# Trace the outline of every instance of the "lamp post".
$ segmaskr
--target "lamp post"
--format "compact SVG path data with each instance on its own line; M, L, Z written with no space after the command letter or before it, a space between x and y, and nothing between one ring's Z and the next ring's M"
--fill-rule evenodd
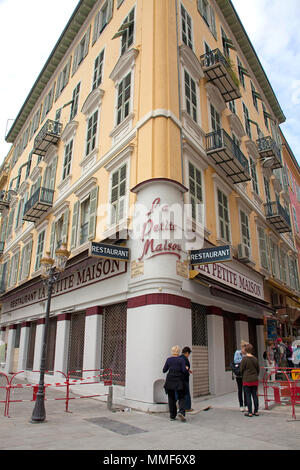
M33 423L41 423L45 421L46 415L44 401L45 397L44 384L44 378L45 372L47 351L48 331L51 300L54 283L58 280L60 273L64 271L68 259L70 255L70 253L64 244L60 249L56 250L56 260L51 259L49 251L46 253L46 257L41 259L42 272L41 276L48 287L48 292L46 313L44 330L43 334L42 351L41 356L39 385L34 409L32 414L31 421Z

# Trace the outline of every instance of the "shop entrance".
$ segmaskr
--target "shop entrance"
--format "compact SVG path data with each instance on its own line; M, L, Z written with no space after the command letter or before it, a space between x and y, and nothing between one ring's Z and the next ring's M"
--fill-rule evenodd
M209 395L209 379L208 356L207 324L207 307L197 304L192 303L192 364L191 368L193 372L193 398L206 395Z
M84 311L79 313L75 313L71 315L70 328L69 344L68 359L68 370L71 372L70 377L82 377L83 362L84 348L85 326L85 322L86 314Z

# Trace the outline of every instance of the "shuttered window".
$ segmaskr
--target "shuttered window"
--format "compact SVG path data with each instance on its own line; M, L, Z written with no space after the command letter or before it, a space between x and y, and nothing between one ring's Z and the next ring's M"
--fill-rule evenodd
M258 183L257 170L256 165L253 159L251 157L249 158L251 171L252 181L252 186L254 191L258 196L259 194L259 188Z
M45 230L44 230L39 234L38 239L36 255L35 270L37 271L41 266L41 259L43 255L44 250L45 236Z
M43 121L46 116L50 111L52 108L54 98L55 84L55 82L52 87L48 93L45 99L43 104L42 117L41 122L43 122Z
M89 196L86 200L81 203L80 208L80 236L79 234L80 240L80 245L85 243L88 239L89 215L90 217L90 198Z
M202 215L202 205L203 201L202 194L202 176L200 170L194 166L190 161L189 164L189 183L190 201L192 208L192 218L197 221L201 222L202 220L201 213Z
M71 65L72 57L70 56L67 63L64 67L62 71L60 73L57 80L57 85L56 90L55 101L56 101L62 92L64 88L65 88L69 81Z
M80 203L80 201L76 201L74 205L72 221L71 242L71 249L73 249L79 244L85 243L89 240L94 240L96 233L97 210L98 208L98 193L99 191L98 186L92 189L87 197Z
M8 282L8 287L10 288L16 285L18 277L19 265L20 256L20 252L17 252L16 254L12 256L11 260L11 264Z
M123 23L123 28L125 24L127 26L125 27L122 35L121 46L121 52L122 56L132 45L134 40L134 34L135 14L135 9L133 9L125 19Z
M23 247L22 254L20 262L19 279L20 280L24 280L28 278L29 277L31 261L32 250L33 242L31 241L28 243Z
M90 37L91 31L91 25L77 46L75 50L74 55L72 71L72 76L74 75L80 65L87 55L89 50Z
M198 0L198 10L201 15L205 21L211 32L215 38L216 39L217 39L217 35L216 24L215 14L214 10L207 0Z
M79 102L80 87L81 85L79 82L73 92L72 98L72 102L70 114L70 121L72 121L75 117L77 115Z
M250 239L249 222L248 217L246 213L242 211L240 211L241 223L241 229L242 239L242 243L249 248L250 248Z
M190 16L182 5L181 6L181 17L182 37L182 41L193 50L192 28L192 20Z
M208 358L208 346L207 323L207 307L198 304L192 303L191 309L192 313L192 354L191 358L192 362L191 368L193 371L193 397L203 396L209 394L209 381Z
M110 199L111 207L111 224L115 224L124 218L125 214L125 206L126 188L127 166L128 165L124 164L117 170L112 174L111 201Z
M221 239L230 242L230 223L229 216L228 199L226 195L220 190L218 188L217 192L218 198L218 208L219 230Z
M129 115L130 109L131 87L131 73L130 73L119 83L118 88L117 111L117 125L118 125Z
M104 51L103 49L97 57L95 61L94 67L93 84L92 88L93 90L99 87L102 82L103 71L104 57Z
M251 139L252 139L251 126L250 127L249 117L249 113L248 109L244 103L243 104L243 110L244 116L245 128L246 132L250 138Z
M267 246L267 242L265 232L263 228L259 227L258 228L259 244L260 254L261 266L266 269L268 270L269 268L269 258Z
M71 164L72 160L73 148L73 140L71 140L65 147L65 151L63 169L63 180L65 180L70 174Z
M13 225L15 213L15 208L11 208L9 214L8 218L7 229L6 238L9 238L12 234Z
M97 131L98 127L98 111L96 111L88 120L87 128L86 149L86 156L90 154L95 148L96 144Z
M196 83L187 71L185 70L184 74L185 90L185 95L186 111L191 117L196 123L197 121L197 107L198 109L197 100Z
M113 0L108 0L106 1L105 1L102 7L97 14L95 19L93 31L92 45L94 45L97 40L102 32L110 21L113 15Z

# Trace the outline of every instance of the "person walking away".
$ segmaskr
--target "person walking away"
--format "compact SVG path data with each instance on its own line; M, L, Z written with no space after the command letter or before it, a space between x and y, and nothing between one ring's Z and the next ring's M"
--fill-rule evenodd
M271 371L276 369L275 368L276 364L275 359L275 354L276 350L275 348L274 341L270 340L269 339L268 346L266 352L266 362L265 360L266 371L267 371L269 375ZM275 379L275 373L274 371L269 377L271 381L274 381Z
M293 359L293 355L292 340L290 339L288 339L286 343L286 356L288 368L288 373L291 377L291 373L294 366Z
M252 408L252 400L253 398L254 410L254 416L259 416L258 412L259 408L259 402L257 394L258 386L258 378L260 370L257 358L253 356L253 345L249 344L245 346L245 351L246 355L243 358L240 365L240 369L242 377L245 392L248 411L245 416L249 417L253 417Z
M190 393L189 380L190 374L192 374L192 372L190 368L190 364L189 357L192 351L188 346L182 349L182 353L180 357L184 360L186 366L185 379L185 407L185 411L188 412L194 411L191 407L191 397Z
M179 357L180 351L180 346L173 346L171 350L172 356L167 359L163 369L163 373L168 372L164 386L168 399L170 418L171 422L175 420L177 415L182 421L186 421L185 416L185 400L186 386L185 375L187 371L185 362L182 357ZM177 414L176 397L176 391L178 396L179 406L179 410Z
M244 412L246 408L246 401L245 392L243 388L242 375L241 377L240 369L240 365L242 360L245 355L245 347L248 343L246 341L242 340L240 344L240 349L239 349L235 351L233 364L234 362L234 370L233 370L236 381L238 389L238 398L240 406L240 412Z
M293 363L295 368L300 368L300 340L297 340L293 342L293 347L292 345L293 351L293 359L292 357Z

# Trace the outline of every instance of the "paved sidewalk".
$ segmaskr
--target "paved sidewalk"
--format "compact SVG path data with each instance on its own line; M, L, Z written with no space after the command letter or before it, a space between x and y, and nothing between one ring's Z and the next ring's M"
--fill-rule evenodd
M64 401L46 401L47 422L42 424L31 424L30 419L34 404L29 402L11 404L11 419L3 417L3 406L0 406L0 450L7 450L127 450L228 450L232 449L251 450L300 450L300 421L288 422L291 418L290 407L277 407L270 411L261 411L259 417L247 418L239 410L236 392L224 396L194 400L193 405L195 412L187 414L187 422L183 423L178 420L171 422L167 413L149 414L136 411L125 412L121 411L109 412L104 403L94 399L75 400L70 402L71 413L64 413ZM47 389L47 397L57 396L57 392ZM209 411L199 411L210 406ZM300 417L300 410L297 406L298 419ZM260 398L261 409L264 399Z

